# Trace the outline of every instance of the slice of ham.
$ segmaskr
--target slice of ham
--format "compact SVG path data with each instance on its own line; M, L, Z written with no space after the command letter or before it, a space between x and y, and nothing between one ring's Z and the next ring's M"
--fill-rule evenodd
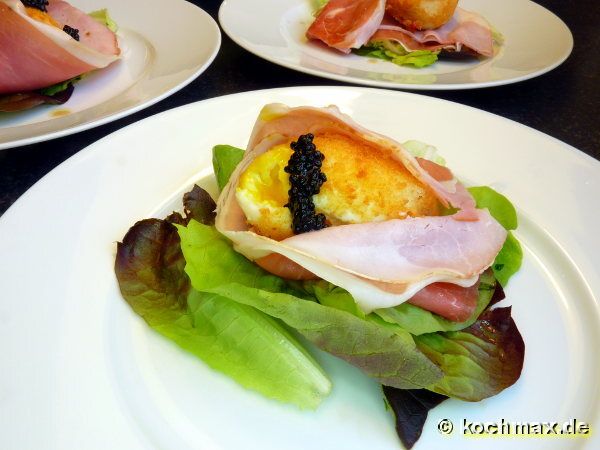
M484 265L495 258L506 238L506 232L487 210L477 210L475 221L457 221L451 216L432 216L335 226L312 232L295 235L279 242L287 248L312 257L331 266L365 278L385 283L412 283L434 276L452 279L470 279L479 275Z
M415 294L408 302L453 321L462 322L470 318L476 309L479 292L478 290L479 282L469 287L463 287L448 283L434 283L427 286Z
M407 51L426 50L438 50L442 49L459 52L464 48L487 57L493 56L493 39L490 25L483 17L476 13L465 10L461 8L457 8L451 20L441 27L433 30L410 31L400 26L392 19L386 18L368 41L373 42L387 40L392 40L401 44Z
M93 23L86 24L75 8L61 5L65 2L53 2L49 7L55 7L63 11L64 18L73 18L73 23L80 24L79 34L84 37L89 30L98 42L92 48L84 42L78 42L59 28L40 22L29 17L22 3L17 0L0 0L0 94L5 94L30 91L46 87L98 68L104 68L119 58L114 34L107 28L90 18ZM99 32L98 26L106 30Z
M408 300L424 288L434 283L443 282L465 287L473 286L481 273L491 265L506 237L506 232L487 210L477 210L470 194L451 172L438 166L420 162L395 141L364 129L334 107L322 108L289 108L285 105L273 104L263 108L253 130L245 156L234 172L218 200L216 226L218 230L232 240L237 251L254 261L277 252L307 271L349 291L364 312L394 306ZM248 229L244 214L236 200L235 191L240 176L254 159L277 144L286 142L306 133L320 134L329 132L340 134L366 142L402 162L411 173L434 191L443 204L464 207L457 215L413 218L337 226L294 236L279 242L257 234Z
M120 51L115 33L103 24L94 19L84 12L72 6L67 2L59 0L49 0L49 4L47 10L54 20L63 25L68 25L79 30L80 43L105 55L119 55Z
M329 46L346 53L350 52L352 48L359 48L366 43L379 26L383 18L385 10L385 0L330 0L320 12L305 34L307 38L320 40Z

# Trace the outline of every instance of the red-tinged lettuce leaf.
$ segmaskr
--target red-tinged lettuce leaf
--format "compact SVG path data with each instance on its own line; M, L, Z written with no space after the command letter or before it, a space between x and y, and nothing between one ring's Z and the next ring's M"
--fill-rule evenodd
M154 330L201 359L209 366L228 375L244 387L258 391L267 397L295 404L301 408L315 408L330 391L331 383L321 368L296 339L278 321L255 309L216 295L211 295L193 290L184 271L185 261L182 255L179 236L173 223L185 224L192 218L208 223L214 222L214 202L206 192L196 186L192 191L184 196L185 217L177 213L171 214L167 220L149 219L138 222L132 227L118 246L115 270L122 295L136 313L142 317Z
M172 224L186 224L192 219L209 225L214 223L216 204L207 192L195 185L192 190L184 195L184 205L185 217L175 212L168 216L165 220L147 219L138 222L126 233L122 243L118 243L115 270L122 295L134 310L152 326L165 320L169 321L181 314L185 313L187 296L190 290L189 278L184 271L185 264L176 227Z
M485 392L484 398L496 394L515 383L520 376L524 357L524 343L511 315L511 307L491 309L487 308L472 326L458 332L433 333L415 337L418 347L444 370L444 378L432 387L435 392L428 390L408 390L382 386L386 401L394 414L398 436L406 448L410 449L420 437L424 425L429 411L449 397L446 394L466 400L476 401L481 400L481 393ZM498 284L490 306L505 298L502 287Z
M427 388L439 393L468 401L478 401L497 394L516 382L520 376L524 360L525 346L521 335L511 315L511 307L486 310L473 325L463 330L454 332L441 332L414 336L418 348L444 372L443 378Z
M193 219L206 225L214 225L216 214L216 204L210 195L203 189L196 185L195 184L194 188L183 196L183 205L187 220L186 223Z
M488 310L492 306L506 298L506 296L502 286L500 283L496 283L493 295L487 308Z
M449 397L424 389L409 390L399 389L387 386L382 386L384 395L387 403L394 414L396 425L396 430L399 437L405 448L411 449L421 436L422 430L427 418L429 411Z
M175 320L186 313L186 301L190 288L189 278L184 272L185 263L180 246L180 240L174 225L166 220L146 219L136 223L127 233L121 242L117 244L117 255L115 263L115 271L122 295L136 313L142 317L152 326Z
M66 103L70 98L74 90L74 87L71 83L67 88L53 95L45 95L39 92L35 91L5 95L0 97L0 112L16 112L25 110L44 104L58 105Z

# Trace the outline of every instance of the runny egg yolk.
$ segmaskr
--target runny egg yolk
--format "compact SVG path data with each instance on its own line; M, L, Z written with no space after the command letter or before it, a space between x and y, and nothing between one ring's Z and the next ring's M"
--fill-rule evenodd
M322 186L319 194L313 196L316 212L325 214L328 224L333 225L370 222L440 214L439 202L431 190L410 174L403 164L381 149L365 141L339 134L315 135L314 144L325 156L321 169L328 179ZM251 162L241 176L236 191L236 197L252 229L259 234L280 240L292 235L292 219L289 209L284 206L288 201L289 176L284 170L292 153L289 143L274 146Z
M252 225L257 233L278 240L288 237L293 234L291 229L292 219L289 209L283 206L288 202L288 192L290 188L289 175L283 170L292 154L289 144L282 144L274 147L254 159L241 176L236 191L236 197L247 218L248 223Z
M37 21L59 28L61 28L59 24L47 13L35 8L25 7L28 16Z

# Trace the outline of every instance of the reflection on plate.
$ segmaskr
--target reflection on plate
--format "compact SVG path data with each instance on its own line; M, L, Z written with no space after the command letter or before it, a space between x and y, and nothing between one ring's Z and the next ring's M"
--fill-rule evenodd
M92 11L100 7L108 9L111 15L120 26L118 34L122 55L121 59L107 68L94 72L77 84L73 95L69 101L63 105L38 107L17 113L0 113L0 150L33 143L67 135L109 122L133 113L151 105L172 94L192 81L208 67L218 52L220 45L220 33L217 25L207 13L191 4L182 0L163 1L157 0L144 1L132 0L126 2L112 0L74 0L73 4L84 11ZM170 25L177 22L176 28Z
M600 163L550 137L497 116L446 101L404 93L359 88L303 87L244 93L199 102L151 117L114 133L75 155L39 182L0 218L0 352L11 370L0 371L0 422L5 425L0 436L0 448L109 449L299 449L400 449L392 418L384 408L378 385L347 364L321 352L314 353L334 382L333 392L314 413L271 401L244 389L154 333L122 300L113 271L115 244L135 221L149 216L162 217L180 205L181 196L194 182L211 180L211 147L221 142L244 147L257 113L265 103L280 102L293 106L335 104L363 125L399 141L417 139L436 145L456 174L471 184L488 184L507 195L519 209L520 223L517 235L525 250L524 266L507 287L507 298L528 348L521 380L501 394L476 404L449 400L431 412L418 448L477 449L524 449L599 448L600 433L585 439L473 439L462 436L462 421L559 421L575 419L600 427L598 415L600 360L595 347L600 340L600 277L596 268L600 242L592 237L600 226L600 215L593 205L600 191ZM443 417L455 422L452 436L440 436L436 425Z
M460 0L460 7L478 12L488 20L503 34L505 41L492 58L457 60L440 60L431 66L420 69L395 65L389 62L353 55L345 55L305 38L305 31L314 19L312 0L280 0L274 4L269 0L224 0L219 13L219 21L225 32L240 46L262 58L291 69L327 78L372 86L411 89L464 89L494 86L517 82L540 75L556 67L566 59L572 50L573 40L569 29L559 18L539 5L528 0L509 0L501 2L492 2L484 0ZM263 13L247 21L257 9Z

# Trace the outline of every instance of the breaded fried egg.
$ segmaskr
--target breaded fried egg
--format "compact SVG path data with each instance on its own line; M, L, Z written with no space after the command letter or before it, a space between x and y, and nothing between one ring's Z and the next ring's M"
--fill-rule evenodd
M313 196L316 212L324 214L329 225L372 222L410 217L438 215L440 211L440 204L433 192L408 172L402 163L380 149L364 141L339 134L321 134L314 137L314 145L325 155L321 170L327 178L319 193ZM284 170L293 152L290 147L290 142L273 147L253 160L242 174L236 189L236 198L253 230L257 233L279 241L292 235L292 217L289 209L284 206L288 201L289 175Z
M410 30L420 30L435 29L441 27L451 19L457 6L458 0L386 0L386 12L391 15L406 28Z

